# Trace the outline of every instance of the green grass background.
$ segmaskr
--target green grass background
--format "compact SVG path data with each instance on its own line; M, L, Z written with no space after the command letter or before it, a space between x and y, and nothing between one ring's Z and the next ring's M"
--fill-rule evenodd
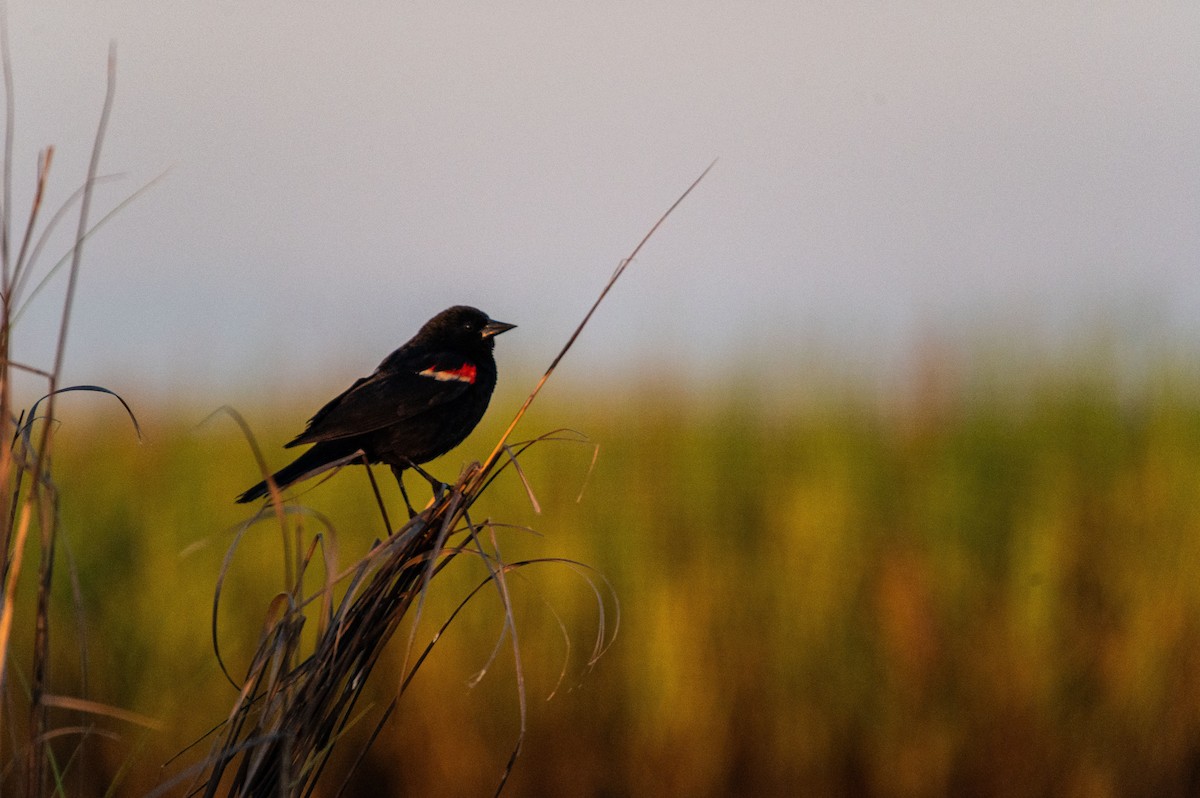
M473 514L492 521L505 558L564 557L588 564L607 579L620 602L620 632L606 656L586 667L598 620L595 594L578 571L564 565L531 566L510 576L529 703L528 734L509 786L510 795L652 796L781 795L1186 795L1200 792L1200 383L1186 366L1143 367L1133 378L1105 358L1078 357L1032 366L957 367L936 363L888 384L772 386L748 395L741 377L688 390L646 377L625 393L552 382L516 438L569 426L593 443L544 442L527 451L521 465L543 511L536 515L516 474L508 471ZM197 759L203 746L161 770L164 761L222 719L237 696L216 667L209 634L215 582L237 527L250 513L231 498L259 477L245 441L225 416L198 424L215 407L146 406L127 392L146 429L142 444L107 398L77 396L64 403L55 464L64 518L53 632L55 689L145 713L166 724L161 733L55 710L56 725L92 724L118 737L95 737L64 766L92 793L140 794ZM441 641L356 775L352 794L479 796L493 792L519 730L512 652L508 640L477 686L467 684L488 662L503 627L497 593L484 589ZM245 666L271 597L284 587L278 526L251 528L232 559L220 611L221 648L234 675ZM329 521L343 566L362 554L383 529L362 469L349 469L301 497ZM273 467L285 462L280 448L322 398L241 405ZM435 582L415 636L419 646L486 572L478 562L464 558ZM431 467L448 480L466 458L483 458L523 397L509 384L469 443ZM373 677L364 719L351 734L365 733L400 679L407 633L403 633ZM18 625L13 664L19 673L31 633ZM393 514L402 506L386 472L379 471ZM335 767L362 746L346 741ZM57 740L65 758L79 736ZM615 607L604 592L610 631ZM305 534L326 528L315 516Z

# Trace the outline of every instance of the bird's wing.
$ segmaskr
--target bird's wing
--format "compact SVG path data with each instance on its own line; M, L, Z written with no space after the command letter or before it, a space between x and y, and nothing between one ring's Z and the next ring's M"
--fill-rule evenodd
M310 420L304 432L286 445L292 446L342 438L374 431L403 421L460 396L475 381L476 369L460 355L433 355L416 365L426 367L410 370L393 370L382 367L369 377L361 378L319 410Z

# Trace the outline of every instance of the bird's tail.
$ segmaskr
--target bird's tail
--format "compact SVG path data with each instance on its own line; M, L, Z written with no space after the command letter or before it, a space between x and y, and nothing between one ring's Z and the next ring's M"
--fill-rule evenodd
M361 459L363 452L359 449L347 452L345 442L331 441L317 443L302 454L291 463L273 474L272 479L278 489L282 490L293 484L310 478L326 471ZM256 484L237 497L237 503L248 503L269 495L268 482L265 480Z

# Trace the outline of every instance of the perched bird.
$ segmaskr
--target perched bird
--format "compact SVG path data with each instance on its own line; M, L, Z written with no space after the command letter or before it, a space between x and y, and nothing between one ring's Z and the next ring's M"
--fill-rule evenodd
M413 338L385 358L372 375L360 379L318 411L288 447L312 443L312 447L271 477L280 490L330 469L350 463L383 463L392 467L411 515L413 511L404 489L401 472L411 467L433 481L419 466L451 450L465 439L483 417L498 378L494 354L494 337L517 325L491 320L485 313L470 306L454 306L432 317ZM236 500L244 504L270 494L265 480L244 491Z

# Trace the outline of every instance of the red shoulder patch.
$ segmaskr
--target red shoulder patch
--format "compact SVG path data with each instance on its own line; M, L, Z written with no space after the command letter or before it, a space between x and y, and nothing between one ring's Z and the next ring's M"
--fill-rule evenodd
M472 384L476 381L477 371L475 365L471 363L467 363L457 368L445 369L438 366L432 366L420 372L420 376L427 376L439 381L456 381Z

